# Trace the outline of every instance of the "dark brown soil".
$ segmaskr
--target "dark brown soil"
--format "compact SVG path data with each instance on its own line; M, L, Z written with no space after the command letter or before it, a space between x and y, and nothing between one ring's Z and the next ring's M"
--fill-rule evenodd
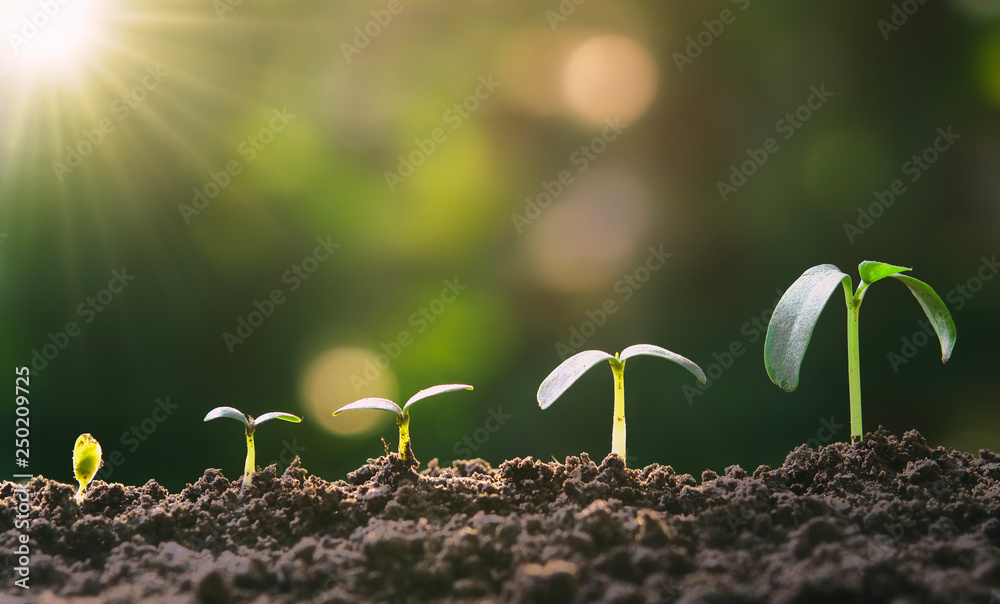
M656 464L640 470L625 469L617 456L595 465L585 453L562 464L515 458L494 469L481 460L457 461L450 469L431 466L418 474L393 455L368 462L343 481L329 483L294 464L279 478L273 465L256 474L245 490L214 469L176 495L151 482L139 488L95 482L81 508L73 500L73 487L36 477L32 482L30 592L15 587L11 563L2 569L3 601L15 593L30 601L114 602L312 602L403 601L807 603L1000 603L1000 456L984 450L978 456L930 448L916 431L901 440L880 430L859 445L833 444L816 452L802 445L777 469L761 466L750 474L733 465L721 477L707 470L699 480ZM16 547L14 484L0 486L0 547L6 554Z

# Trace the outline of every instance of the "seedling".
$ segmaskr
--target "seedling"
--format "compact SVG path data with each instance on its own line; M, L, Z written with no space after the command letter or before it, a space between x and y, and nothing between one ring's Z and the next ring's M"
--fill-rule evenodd
M336 416L345 411L355 409L373 409L389 411L396 415L396 422L399 429L399 443L398 452L401 459L407 462L408 458L407 450L410 446L409 429L410 414L409 409L415 402L444 393L459 390L472 390L473 386L465 384L445 384L423 389L412 396L401 408L394 402L384 398L370 397L349 403L331 414Z
M627 359L641 355L656 356L675 362L693 373L702 384L706 382L705 374L699 366L685 357L655 345L638 344L630 346L613 356L603 351L589 350L581 352L565 360L544 379L537 392L537 399L542 410L547 408L589 369L603 360L609 360L614 378L614 410L611 452L626 460L626 428L624 410L624 367Z
M102 450L100 444L88 432L79 436L75 444L73 454L73 463L75 476L79 483L79 487L74 498L78 505L82 504L84 493L98 470L102 464Z
M773 382L786 391L792 392L798 385L800 367L818 317L837 285L842 284L846 300L849 385L851 418L851 436L860 440L863 436L860 384L859 339L859 309L869 286L880 279L891 277L903 283L918 302L935 330L940 343L943 363L947 362L951 355L957 338L957 330L948 309L934 290L925 283L902 273L912 269L873 261L864 261L859 265L860 283L852 294L852 278L831 264L818 265L807 270L792 284L779 301L771 317L765 340L764 359L767 372Z
M223 406L214 409L207 414L203 421L208 421L223 417L237 420L244 424L247 443L247 452L243 480L243 484L248 484L252 475L256 470L255 457L254 433L257 426L262 423L274 419L280 419L287 422L298 423L302 421L300 417L285 412L268 412L255 419L251 416L231 407Z

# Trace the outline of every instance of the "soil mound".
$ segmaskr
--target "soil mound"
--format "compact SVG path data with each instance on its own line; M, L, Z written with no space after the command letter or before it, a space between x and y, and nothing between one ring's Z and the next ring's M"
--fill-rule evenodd
M14 595L27 602L295 602L340 603L366 601L697 603L1000 603L1000 456L984 449L978 456L931 447L913 430L901 439L879 430L857 446L839 442L814 451L804 445L790 453L781 468L758 467L750 474L732 465L721 475L705 470L699 480L660 464L633 471L612 455L596 465L585 453L555 464L527 458L508 460L495 469L482 460L457 461L448 469L435 462L419 473L390 452L334 483L310 474L295 461L280 477L270 465L244 486L213 468L178 494L171 494L152 480L139 488L95 481L81 507L73 501L74 487L41 478L30 481L30 591L14 587L17 543L15 485L6 481L0 488L0 548L6 553L0 573L5 601Z

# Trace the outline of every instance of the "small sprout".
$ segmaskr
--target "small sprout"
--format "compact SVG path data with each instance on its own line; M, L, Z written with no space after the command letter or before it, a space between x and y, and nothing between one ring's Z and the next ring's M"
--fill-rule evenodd
M565 360L544 379L537 392L537 399L541 409L546 409L578 379L587 371L602 360L609 360L614 377L614 411L612 441L612 453L619 456L624 462L626 458L626 429L624 409L624 368L626 360L632 357L641 355L656 356L675 362L693 373L702 384L706 382L705 374L697 364L682 356L660 347L646 344L631 345L613 356L603 351L589 350L581 352Z
M74 498L78 505L82 504L84 493L98 470L102 465L102 450L100 444L88 432L79 436L75 444L73 454L73 463L75 476L79 483L79 487Z
M234 419L244 424L247 443L247 454L244 472L244 485L248 484L252 475L256 470L255 459L255 448L253 436L256 426L272 419L280 419L287 422L298 423L303 420L299 417L285 412L268 412L255 419L251 416L231 407L223 406L214 409L207 414L203 421L208 421L223 417Z
M918 302L934 328L940 342L943 364L950 358L957 339L957 330L948 309L934 290L924 282L903 274L912 269L880 262L866 261L859 265L860 283L852 294L852 278L831 264L818 265L807 270L792 284L779 301L773 313L766 333L764 355L766 370L772 382L790 393L798 386L800 367L818 317L838 284L842 285L846 300L849 385L851 418L851 435L859 440L863 437L860 386L859 337L859 309L870 284L886 277L891 277L903 283Z
M412 451L409 435L409 423L410 419L409 408L417 401L448 392L460 390L473 390L473 386L465 384L445 384L423 389L412 396L401 408L394 402L385 398L371 397L363 399L347 404L331 414L335 417L346 410L359 409L373 409L389 411L396 415L396 422L399 429L399 443L398 452L401 459L407 461Z

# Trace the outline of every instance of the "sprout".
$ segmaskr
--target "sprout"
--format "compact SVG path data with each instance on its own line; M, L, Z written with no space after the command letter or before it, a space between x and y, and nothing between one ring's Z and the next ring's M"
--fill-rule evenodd
M818 317L837 285L843 285L847 309L848 363L852 437L863 438L860 385L859 339L859 309L870 284L886 277L891 277L903 283L914 296L933 326L940 342L943 363L950 359L957 337L957 330L950 314L943 301L929 285L914 278L901 274L912 269L878 262L866 261L859 264L860 284L852 294L852 278L831 264L815 266L804 272L783 295L773 313L766 334L764 356L767 373L774 383L790 393L798 386L800 367Z
M77 504L82 504L84 493L91 481L102 464L102 450L100 444L88 432L79 436L74 447L73 456L74 474L80 485L75 496Z
M399 443L398 452L401 459L405 461L409 458L407 452L408 448L412 454L409 435L409 409L415 402L444 393L459 390L473 390L473 386L465 384L445 384L423 389L412 396L401 408L394 402L385 398L371 397L363 399L347 404L331 414L336 416L345 411L355 409L373 409L389 411L396 415L396 422L399 429Z
M706 383L705 374L697 364L682 356L657 346L645 344L637 344L626 348L619 354L611 355L603 351L589 350L581 352L565 360L544 379L537 392L537 399L541 408L546 409L581 376L592 367L604 359L609 361L614 377L614 389L615 395L612 440L612 453L619 456L624 461L626 457L626 428L624 410L624 367L627 359L640 355L656 356L675 362L693 373L701 383Z
M253 436L256 426L272 419L280 419L287 422L298 423L303 420L299 417L288 413L278 412L272 412L266 413L255 419L251 416L231 407L223 406L214 409L207 414L203 421L208 421L223 417L234 419L244 424L247 443L247 454L244 472L244 484L249 484L251 475L256 471L255 458L255 448Z

